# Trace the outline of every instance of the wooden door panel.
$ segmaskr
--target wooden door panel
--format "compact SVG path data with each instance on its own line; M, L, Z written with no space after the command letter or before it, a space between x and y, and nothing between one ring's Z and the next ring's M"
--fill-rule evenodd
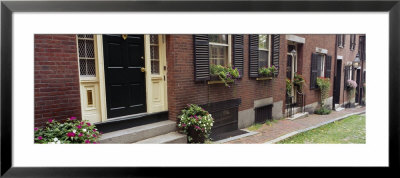
M103 35L104 53L104 63L106 83L106 89L107 111L108 118L116 117L144 112L146 112L145 72L141 72L141 68L144 67L144 60L140 58L144 55L144 46L143 35L128 35L128 39L123 39L121 35Z

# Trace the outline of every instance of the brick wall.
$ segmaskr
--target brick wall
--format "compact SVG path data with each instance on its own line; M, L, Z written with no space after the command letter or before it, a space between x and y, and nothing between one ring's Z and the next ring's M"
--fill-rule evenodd
M284 81L285 74L284 67L286 59L281 51L280 67L278 79L263 81L256 81L255 79L249 78L248 71L249 56L248 52L248 35L244 35L244 68L243 77L237 81L229 88L224 86L224 84L207 84L207 82L195 82L194 79L193 35L167 35L167 50L168 84L168 101L169 119L176 120L177 117L182 109L188 104L205 104L209 102L214 102L237 98L241 98L242 102L239 107L239 111L253 108L254 100L270 97L274 97L274 102L284 100L285 94L285 79ZM281 36L281 46L284 44L283 36Z
M54 118L58 120L63 120L69 117L74 116L81 120L80 90L79 92L79 76L77 54L76 40L75 35L35 35L34 38L34 84L35 92L34 90L35 127L42 126L49 119Z

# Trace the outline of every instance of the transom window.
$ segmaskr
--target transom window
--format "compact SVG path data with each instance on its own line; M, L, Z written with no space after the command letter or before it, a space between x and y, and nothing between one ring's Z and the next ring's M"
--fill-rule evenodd
M269 35L259 35L259 68L265 67L269 67L270 65L270 53L271 45L270 47L271 41L270 43L271 36Z
M210 64L213 65L218 65L227 66L231 63L229 63L228 54L228 46L229 48L228 39L228 35L209 35L209 54Z
M80 34L82 35L77 35L78 42L78 46L80 74L81 76L90 77L94 77L96 76L95 57L94 36L95 35L84 34Z
M151 74L160 74L160 67L159 50L159 39L158 35L150 35L150 49L151 67Z

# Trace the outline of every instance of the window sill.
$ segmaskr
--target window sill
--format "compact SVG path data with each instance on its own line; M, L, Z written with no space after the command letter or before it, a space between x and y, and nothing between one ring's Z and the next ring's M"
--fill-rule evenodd
M208 84L224 84L224 82L220 80L211 80L213 81L208 81ZM229 83L234 83L232 82L226 82Z

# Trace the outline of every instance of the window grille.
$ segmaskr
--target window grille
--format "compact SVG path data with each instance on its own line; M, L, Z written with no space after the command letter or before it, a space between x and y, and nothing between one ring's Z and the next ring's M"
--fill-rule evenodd
M77 35L78 41L79 64L80 68L80 75L82 76L91 77L95 77L96 75L95 61L94 42L94 35L90 35L80 34L82 35Z
M150 35L150 49L151 67L151 73L154 74L160 74L160 68L159 51L159 44L158 35Z

